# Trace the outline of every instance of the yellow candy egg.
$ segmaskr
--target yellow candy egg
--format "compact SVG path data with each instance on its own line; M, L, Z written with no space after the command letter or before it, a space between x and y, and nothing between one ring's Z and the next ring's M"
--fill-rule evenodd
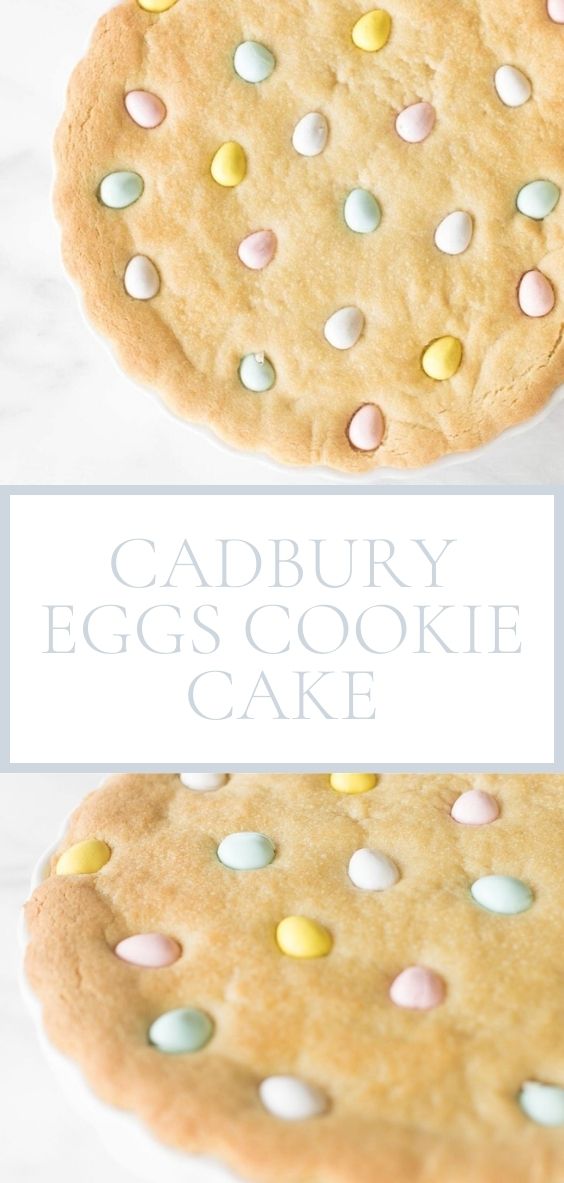
M220 146L212 160L211 171L212 176L217 183L225 187L234 187L241 183L246 175L247 167L246 155L240 144L230 141Z
M138 0L138 3L141 8L150 13L162 13L173 7L173 5L177 3L177 0Z
M352 773L344 774L333 773L330 778L330 783L332 788L341 793L348 794L356 794L363 793L372 789L377 785L377 775L369 773L353 774Z
M56 874L90 874L98 872L109 860L111 856L111 851L109 847L104 841L97 839L88 839L70 846L59 858L56 865Z
M440 381L450 379L458 370L461 364L463 351L461 340L452 336L445 336L436 339L429 344L424 351L421 361L422 368L429 378Z
M383 48L389 39L391 28L391 16L384 10L376 9L362 15L352 28L352 40L357 47L367 52L375 52Z
M276 935L277 943L281 951L290 957L308 959L326 956L331 951L333 943L331 935L325 927L316 921L304 916L290 916L283 919L277 926Z

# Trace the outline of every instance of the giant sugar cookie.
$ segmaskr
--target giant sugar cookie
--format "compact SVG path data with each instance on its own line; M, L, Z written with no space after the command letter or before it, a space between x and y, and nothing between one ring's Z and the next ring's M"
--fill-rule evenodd
M109 1103L134 1111L162 1142L184 1151L211 1154L254 1183L560 1183L564 1175L564 1004L562 992L564 784L563 776L233 775L117 775L84 801L74 815L45 880L29 902L27 971L52 1042L81 1066L94 1090Z

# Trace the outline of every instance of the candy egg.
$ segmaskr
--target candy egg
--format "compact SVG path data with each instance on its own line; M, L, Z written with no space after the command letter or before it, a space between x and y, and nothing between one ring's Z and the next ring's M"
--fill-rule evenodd
M518 210L525 215L535 220L541 220L552 212L558 203L560 196L560 188L551 180L539 179L531 182L522 187L517 196L516 202Z
M459 369L462 359L462 345L459 339L451 336L445 336L436 339L429 344L424 351L421 361L422 368L427 375L434 380L441 381L451 378Z
M228 780L227 774L207 773L186 773L180 775L180 779L183 785L190 790L202 792L213 791L218 789L226 784Z
M259 1087L259 1095L264 1108L273 1115L287 1121L303 1120L317 1116L326 1111L327 1107L327 1098L320 1090L309 1085L297 1077L280 1075L269 1077L263 1080Z
M465 792L458 797L451 808L451 817L460 824L474 826L488 825L499 818L499 807L496 799L488 793L481 790L473 789Z
M241 79L249 83L259 83L266 80L272 73L275 67L275 59L270 50L260 43L252 40L241 43L235 51L233 62L235 71Z
M146 256L139 255L134 257L129 261L124 274L124 284L126 292L134 299L143 300L148 300L156 296L160 289L160 276L154 263Z
M550 19L557 23L564 24L564 0L547 0L547 9Z
M437 248L444 253L451 255L457 255L462 253L469 247L473 234L473 222L471 216L466 211L453 211L440 222L436 229L434 239Z
M274 860L275 854L274 844L268 836L257 832L237 832L226 836L219 845L217 851L217 856L220 862L227 867L236 870L248 870L261 869L269 865Z
M393 860L383 853L366 848L360 848L353 853L348 865L348 874L351 881L358 888L368 891L378 891L385 890L396 884L400 877L399 871Z
M518 914L527 910L533 905L533 893L530 887L522 881L514 877L502 875L488 875L480 878L473 883L470 889L473 899L485 909L498 914L511 915Z
M141 8L150 13L162 13L173 7L177 2L177 0L138 0L138 3Z
M233 141L228 141L221 145L216 152L211 163L211 174L214 180L222 187L235 187L243 181L246 175L247 167L246 155L241 145Z
M56 865L56 874L92 874L98 872L109 860L111 856L111 849L104 841L97 839L87 839L73 845L61 854Z
M242 358L239 368L239 377L242 384L248 390L259 393L268 391L274 386L276 379L275 371L271 361L261 352L260 354L249 354Z
M208 1043L212 1036L214 1028L212 1021L206 1013L194 1008L180 1008L163 1013L150 1026L148 1034L149 1042L160 1051L169 1054L193 1053L199 1051Z
M357 450L363 452L371 452L376 450L382 442L385 431L385 421L381 410L377 405L368 403L359 407L350 420L347 430L347 435L350 445Z
M124 100L126 109L134 123L145 129L153 129L157 127L164 121L167 112L164 102L157 96L147 91L141 90L132 90L126 94Z
M519 1096L519 1102L523 1111L530 1119L543 1126L550 1127L564 1126L564 1087L533 1081L523 1083Z
M555 304L555 292L548 278L537 268L524 274L519 284L518 293L518 302L523 313L530 317L542 317L551 312Z
M401 972L395 979L390 988L390 997L394 1004L403 1008L417 1010L430 1010L441 1004L444 1000L446 992L445 984L441 977L431 970L421 966L412 966Z
M325 927L316 921L304 916L288 916L279 923L276 930L276 941L281 951L285 954L294 958L303 959L311 959L327 956L331 950L333 943L331 935Z
M366 52L376 52L385 46L389 39L391 28L391 17L387 11L380 9L376 9L362 15L354 25L352 31L352 40L355 45Z
M329 129L327 120L324 115L317 112L312 112L307 114L299 121L294 130L292 138L292 144L297 153L305 157L314 157L322 153L326 146L328 138Z
M381 209L379 203L372 193L367 190L358 188L351 191L346 199L344 207L344 218L348 227L356 233L365 234L375 231L381 223Z
M494 83L498 96L505 105L511 107L518 107L524 104L530 98L532 91L531 82L522 71L513 66L507 65L502 65L497 70L494 77Z
M179 959L181 955L181 948L177 942L164 934L156 933L146 933L133 935L120 941L115 947L114 952L119 959L135 966L145 968L163 968L169 966Z
M364 315L358 307L348 306L338 310L329 317L324 326L324 335L327 341L335 348L341 350L347 350L353 347L358 341L362 333L365 322Z
M330 775L330 784L333 789L344 794L356 794L363 793L372 789L376 786L378 778L375 774L369 773L335 773Z
M405 141L411 143L418 143L424 141L432 131L435 123L436 115L434 107L429 102L418 102L407 107L398 114L395 125L398 135Z
M238 257L245 266L252 270L261 270L268 266L274 257L277 247L277 238L272 230L259 230L249 235L240 242L238 249Z
M129 171L117 171L104 177L99 187L98 195L101 202L104 206L114 209L123 209L135 203L141 196L144 190L144 183L142 179L137 173Z

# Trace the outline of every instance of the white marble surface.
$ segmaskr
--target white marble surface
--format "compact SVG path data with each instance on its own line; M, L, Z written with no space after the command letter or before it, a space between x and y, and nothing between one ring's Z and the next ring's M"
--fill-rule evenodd
M60 774L0 775L0 831L3 837L3 854L0 876L0 926L5 942L0 960L0 987L2 1102L3 1117L0 1144L0 1177L15 1183L78 1183L136 1183L136 1178L112 1160L96 1134L69 1105L41 1052L32 1021L21 998L18 980L21 959L17 930L20 908L27 895L31 872L37 859L57 836L65 816L89 790L99 784L100 776Z
M7 0L2 6L2 36L0 40L0 85L4 111L0 152L0 246L4 272L0 308L0 481L6 483L187 483L318 482L333 479L324 474L276 468L256 458L228 451L164 413L158 400L147 395L118 370L109 352L87 328L59 261L58 236L50 208L52 134L63 105L67 75L84 51L93 21L109 6L109 0ZM425 472L416 478L425 483L515 483L558 482L563 478L564 400L541 423L525 432L501 440L473 458Z

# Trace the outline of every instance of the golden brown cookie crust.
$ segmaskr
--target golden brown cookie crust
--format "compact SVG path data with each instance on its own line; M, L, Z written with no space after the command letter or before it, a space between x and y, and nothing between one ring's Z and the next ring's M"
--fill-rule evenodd
M29 981L42 1002L46 1032L59 1049L79 1063L96 1092L109 1103L136 1112L160 1140L182 1150L214 1155L253 1183L531 1183L560 1183L564 1170L564 1130L540 1127L525 1117L516 1100L521 1084L529 1078L564 1084L564 1008L562 992L564 776L381 775L374 791L351 797L333 792L325 775L235 775L216 793L191 793L175 775L114 775L74 813L60 849L93 835L109 843L112 858L97 875L48 877L27 904ZM147 1027L162 1011L193 1004L214 1018L215 1036L199 1054L166 1056L147 1044ZM296 1074L326 1091L331 1109L319 1118L292 1123L273 1118L261 1105L257 1087L266 1075ZM404 1011L392 1005L387 992L394 975L413 962L430 966L447 982L446 1002L431 1012ZM328 927L335 942L330 956L310 962L282 956L273 937L278 920L289 914L308 914ZM472 902L468 885L488 873L513 874L530 884L536 897L530 910L518 916L494 916ZM268 868L251 872L231 872L216 860L217 843L236 830L259 830L274 839L277 857ZM111 950L126 935L159 930L179 940L183 957L167 969L138 969L117 959ZM382 850L396 861L402 877L394 888L376 893L355 889L346 873L350 855L362 845ZM502 814L495 823L477 828L454 823L449 812L458 794L474 786L496 795Z
M80 286L90 321L113 343L122 366L142 383L158 390L176 415L210 426L227 442L296 465L325 465L358 474L378 466L411 467L427 464L444 455L473 449L538 412L564 377L562 294L564 290L564 201L540 223L516 212L516 194L528 181L548 177L564 190L561 77L564 58L564 28L548 18L544 0L524 0L516 17L514 0L389 0L392 36L380 53L364 53L351 43L351 25L369 6L362 0L296 0L266 4L261 0L180 0L163 15L149 15L133 0L124 0L98 23L87 56L71 79L66 113L57 135L56 211L62 226L65 265ZM419 362L426 343L446 333L460 338L465 352L459 373L445 383L425 377ZM380 405L387 423L383 444L369 455L352 449L345 433L354 410L368 401ZM105 208L96 199L101 178L118 168L138 171L146 183L142 199L122 212ZM555 287L557 304L548 316L532 320L520 311L516 291L522 274L539 267ZM354 234L343 222L342 207L348 191L358 186L374 191L382 207L382 224L374 234ZM232 70L233 51L246 38L271 47L278 65L266 83L246 84ZM367 322L356 347L342 353L325 342L322 326L337 307L360 306ZM447 214L460 208L474 218L474 239L465 254L450 258L434 246L434 229ZM157 298L143 303L125 295L124 269L134 253L150 256L159 269L163 285ZM236 189L221 188L210 177L210 162L219 145L230 138L244 145L248 175ZM290 145L294 125L308 111L321 111L329 121L329 142L322 156L304 160ZM424 144L407 144L395 133L394 118L404 106L422 99L435 105L437 124ZM249 272L237 258L237 245L250 231L267 227L278 235L277 258L262 272ZM135 125L124 110L124 93L145 88L164 99L169 113L161 127L148 132ZM240 357L262 350L272 359L278 378L272 391L258 395L243 389L237 374ZM492 79L501 64L517 65L533 81L532 99L513 110L499 100Z

